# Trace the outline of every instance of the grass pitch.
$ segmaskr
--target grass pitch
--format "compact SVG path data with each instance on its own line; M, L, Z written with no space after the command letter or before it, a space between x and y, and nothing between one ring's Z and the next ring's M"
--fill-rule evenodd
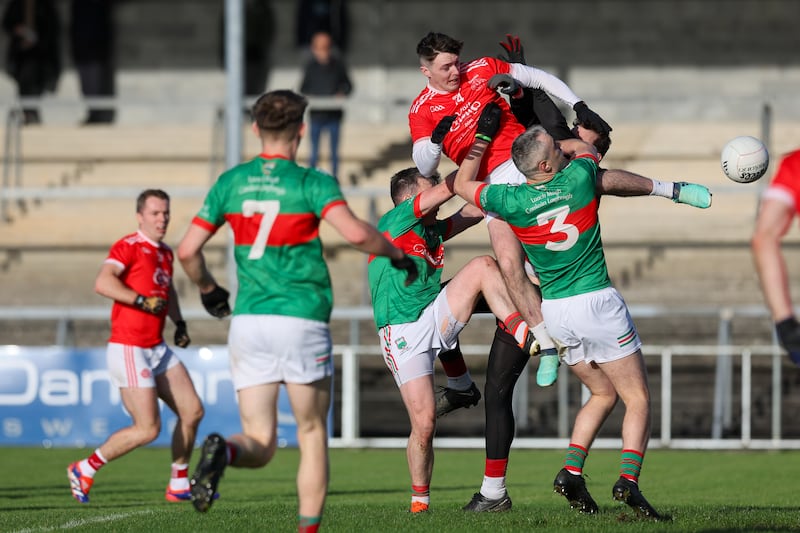
M563 497L552 492L552 481L563 462L563 451L512 450L507 486L514 505L509 513L466 513L460 509L479 488L483 471L482 450L437 450L430 512L420 515L409 514L410 488L404 450L332 450L330 490L321 530L334 532L515 532L535 530L597 533L635 531L703 532L800 531L800 509L796 500L800 491L800 452L652 451L646 455L641 485L643 493L658 511L673 516L671 523L652 523L636 520L628 508L611 500L611 488L618 476L619 452L592 450L587 461L587 486L600 507L598 516L582 516L571 510ZM87 455L92 450L16 448L0 448L4 484L0 488L0 531L27 533L70 530L85 532L215 532L296 532L295 474L298 460L297 450L281 449L268 467L256 470L228 469L219 486L220 498L206 514L196 513L190 503L168 503L164 499L170 464L169 450L157 448L140 449L110 464L98 474L87 505L72 500L66 476L67 463Z

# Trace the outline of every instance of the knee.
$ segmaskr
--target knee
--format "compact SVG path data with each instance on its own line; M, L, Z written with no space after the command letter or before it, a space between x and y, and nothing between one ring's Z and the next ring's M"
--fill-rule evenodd
M156 420L155 423L137 427L138 443L139 446L143 446L152 443L158 436L160 432L161 426L160 420Z
M612 391L606 391L599 393L592 393L592 399L604 406L608 411L612 410L616 405L618 403L619 397L615 391L611 390Z
M204 407L198 403L195 407L181 417L184 422L188 425L195 427L199 426L205 414Z
M435 416L416 419L412 425L412 433L420 443L432 444L435 432Z

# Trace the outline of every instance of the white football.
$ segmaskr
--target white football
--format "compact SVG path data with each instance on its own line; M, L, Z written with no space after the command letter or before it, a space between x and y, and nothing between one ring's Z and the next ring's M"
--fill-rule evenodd
M724 147L721 153L721 162L722 170L729 179L739 183L751 183L762 177L766 172L769 165L769 154L764 144L757 138L750 136L738 136L728 142Z

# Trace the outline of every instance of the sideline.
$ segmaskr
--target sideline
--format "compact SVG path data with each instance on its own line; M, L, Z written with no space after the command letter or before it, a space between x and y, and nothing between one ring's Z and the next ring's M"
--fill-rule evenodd
M65 530L78 528L92 524L111 522L128 518L134 516L146 514L152 514L153 510L144 510L126 513L116 513L108 515L76 520L72 520L62 525L58 526L31 528L17 530L11 533L29 533L44 532L58 530Z

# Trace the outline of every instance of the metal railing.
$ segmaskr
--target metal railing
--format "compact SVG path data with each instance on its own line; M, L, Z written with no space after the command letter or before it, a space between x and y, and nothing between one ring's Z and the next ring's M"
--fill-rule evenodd
M783 438L781 419L783 410L781 392L783 354L776 342L770 345L731 345L731 322L736 316L768 320L769 314L762 306L672 308L648 305L631 305L630 310L634 319L674 316L718 317L718 343L714 345L674 345L666 346L644 345L643 352L647 358L658 357L660 361L660 429L660 435L651 442L650 447L679 449L698 448L731 449L800 449L800 440ZM350 344L334 346L334 354L340 357L341 382L341 433L331 444L338 447L405 447L406 438L365 438L360 435L360 380L361 358L380 356L379 345L358 345L360 322L372 320L372 309L368 306L334 308L332 319L350 322ZM708 438L672 438L673 370L675 358L688 358L710 356L717 358L711 433ZM73 322L83 320L108 320L109 306L100 307L0 307L0 320L55 320L57 324L57 343L66 343ZM755 357L771 357L771 399L770 438L752 438L752 364ZM566 367L562 366L557 384L558 408L557 436L541 438L517 438L513 446L523 448L543 448L562 447L568 444L569 412L570 402L568 387L570 377ZM733 387L734 361L738 358L740 362L740 407L739 434L735 437L723 438L724 429L732 427L734 392ZM514 398L515 411L519 429L527 426L528 391L525 387L516 387ZM483 438L439 438L436 446L480 448L485 444ZM202 309L183 309L186 320L215 320ZM461 345L465 355L484 355L488 349L487 345ZM611 448L620 447L620 439L599 439L593 446ZM527 368L519 383L528 383ZM476 319L492 319L491 315L476 315ZM583 402L588 392L583 388Z

